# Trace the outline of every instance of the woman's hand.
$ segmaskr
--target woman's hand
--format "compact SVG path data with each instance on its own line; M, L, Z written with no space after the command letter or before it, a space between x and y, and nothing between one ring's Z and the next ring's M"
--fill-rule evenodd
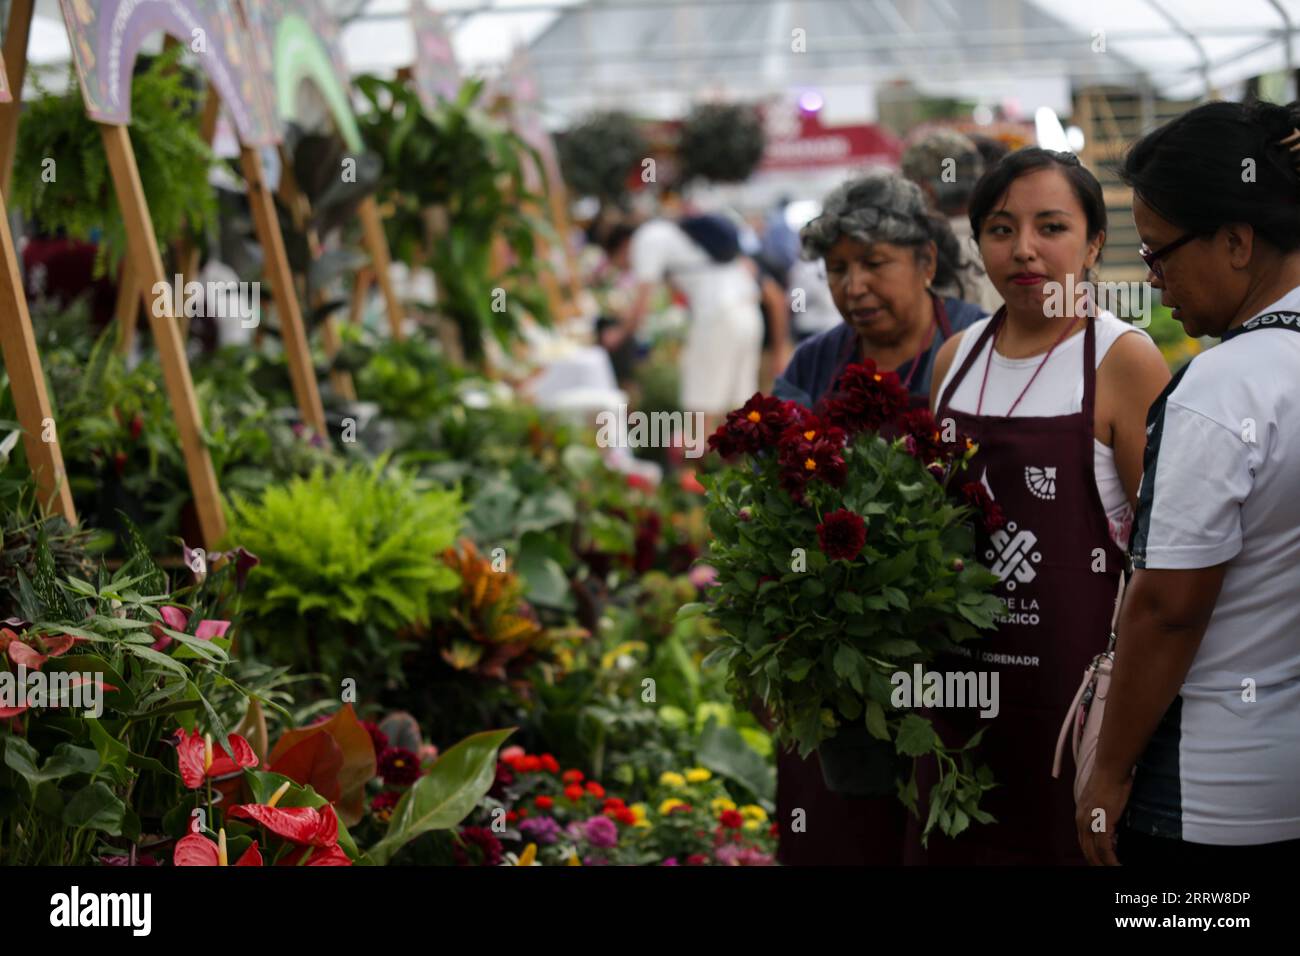
M1115 781L1105 779L1094 772L1076 806L1076 824L1080 845L1089 865L1120 866L1116 853L1116 832L1119 821L1127 804L1133 783L1131 775Z

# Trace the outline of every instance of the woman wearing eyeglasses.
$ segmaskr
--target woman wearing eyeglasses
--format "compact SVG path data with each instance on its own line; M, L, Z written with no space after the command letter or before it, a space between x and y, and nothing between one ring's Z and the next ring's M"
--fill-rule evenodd
M1300 387L1300 105L1214 103L1195 108L1138 141L1127 156L1121 175L1134 190L1134 216L1155 287L1189 335L1220 337L1221 344L1198 356L1174 377L1149 413L1147 444L1131 547L1135 571L1121 611L1116 654L1094 771L1078 807L1078 840L1091 863L1294 863L1300 850Z
M909 841L911 862L995 864L1080 864L1084 861L1075 837L1072 781L1051 777L1057 731L1089 661L1105 647L1141 472L1145 411L1170 376L1158 350L1145 333L1069 292L1086 286L1101 253L1107 226L1099 182L1071 155L1031 147L1012 154L982 177L969 204L971 223L986 270L1006 305L946 343L937 357L932 400L939 423L949 419L979 444L968 473L1001 508L1006 524L977 532L977 554L1001 579L995 589L1006 609L990 637L935 664L935 670L998 674L998 714L983 720L976 708L933 710L928 714L950 748L984 730L978 758L989 765L998 784L981 802L997 822L975 823L951 840L934 831L924 851L916 839ZM938 782L936 767L924 762L917 773L923 800Z

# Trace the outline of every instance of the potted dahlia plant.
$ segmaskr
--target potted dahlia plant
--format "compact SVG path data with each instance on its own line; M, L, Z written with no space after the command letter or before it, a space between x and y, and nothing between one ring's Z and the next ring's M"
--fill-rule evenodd
M927 410L908 408L908 396L894 373L880 371L869 361L846 368L835 391L813 411L759 393L725 418L709 445L732 465L706 478L711 543L707 561L718 571L711 603L685 607L681 614L708 612L723 632L705 663L723 664L738 700L766 707L781 743L796 746L803 757L817 749L829 788L865 797L893 794L916 813L916 759L932 755L939 763L944 782L933 791L926 835L936 825L950 835L991 816L977 807L981 794L993 785L990 770L973 765L980 732L958 749L946 747L929 721L896 693L901 675L993 627L1001 602L989 591L997 577L974 560L974 520L993 530L1003 518L981 484L960 478L976 447L949 422L940 427Z

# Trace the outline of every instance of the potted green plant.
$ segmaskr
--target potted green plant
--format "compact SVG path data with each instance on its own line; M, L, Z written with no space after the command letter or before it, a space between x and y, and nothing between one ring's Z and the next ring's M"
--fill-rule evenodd
M818 749L829 788L858 795L896 794L915 812L916 770L907 778L907 761L932 754L955 782L937 793L926 833L937 823L947 834L988 816L977 805L992 776L972 761L979 734L962 748L947 748L924 716L894 703L892 678L990 629L1001 606L989 589L997 578L974 560L973 518L996 523L996 505L976 517L976 506L950 499L947 486L962 470L974 446L955 434L944 436L927 410L907 410L907 396L894 373L879 373L871 361L845 370L839 395L814 412L760 394L729 415L709 444L737 465L702 479L709 490L710 562L718 571L714 602L686 607L683 615L708 610L723 631L707 663L726 665L730 688L742 702L758 701L768 709L781 742L796 745L802 756Z

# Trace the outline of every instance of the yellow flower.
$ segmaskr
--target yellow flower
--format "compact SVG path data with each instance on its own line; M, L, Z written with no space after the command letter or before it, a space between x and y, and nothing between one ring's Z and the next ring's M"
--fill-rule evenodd
M648 814L648 808L646 804L638 802L628 806L630 810L638 822L646 819Z
M746 805L740 808L741 814L749 820L760 822L765 822L768 818L767 814L761 806L752 805Z
M704 768L698 767L687 769L685 776L687 783L701 783L710 779L712 775L710 771Z
M685 805L685 801L675 798L668 798L661 803L659 807L659 815L666 815L672 811L675 807Z
M662 774L659 780L660 784L677 788L684 786L687 780L681 775L675 772L667 771Z
M722 797L713 799L710 803L710 807L715 815L719 815L724 811L736 809L736 804L728 798Z
M753 832L760 830L762 824L757 820L751 819L744 822L743 827L744 830Z

